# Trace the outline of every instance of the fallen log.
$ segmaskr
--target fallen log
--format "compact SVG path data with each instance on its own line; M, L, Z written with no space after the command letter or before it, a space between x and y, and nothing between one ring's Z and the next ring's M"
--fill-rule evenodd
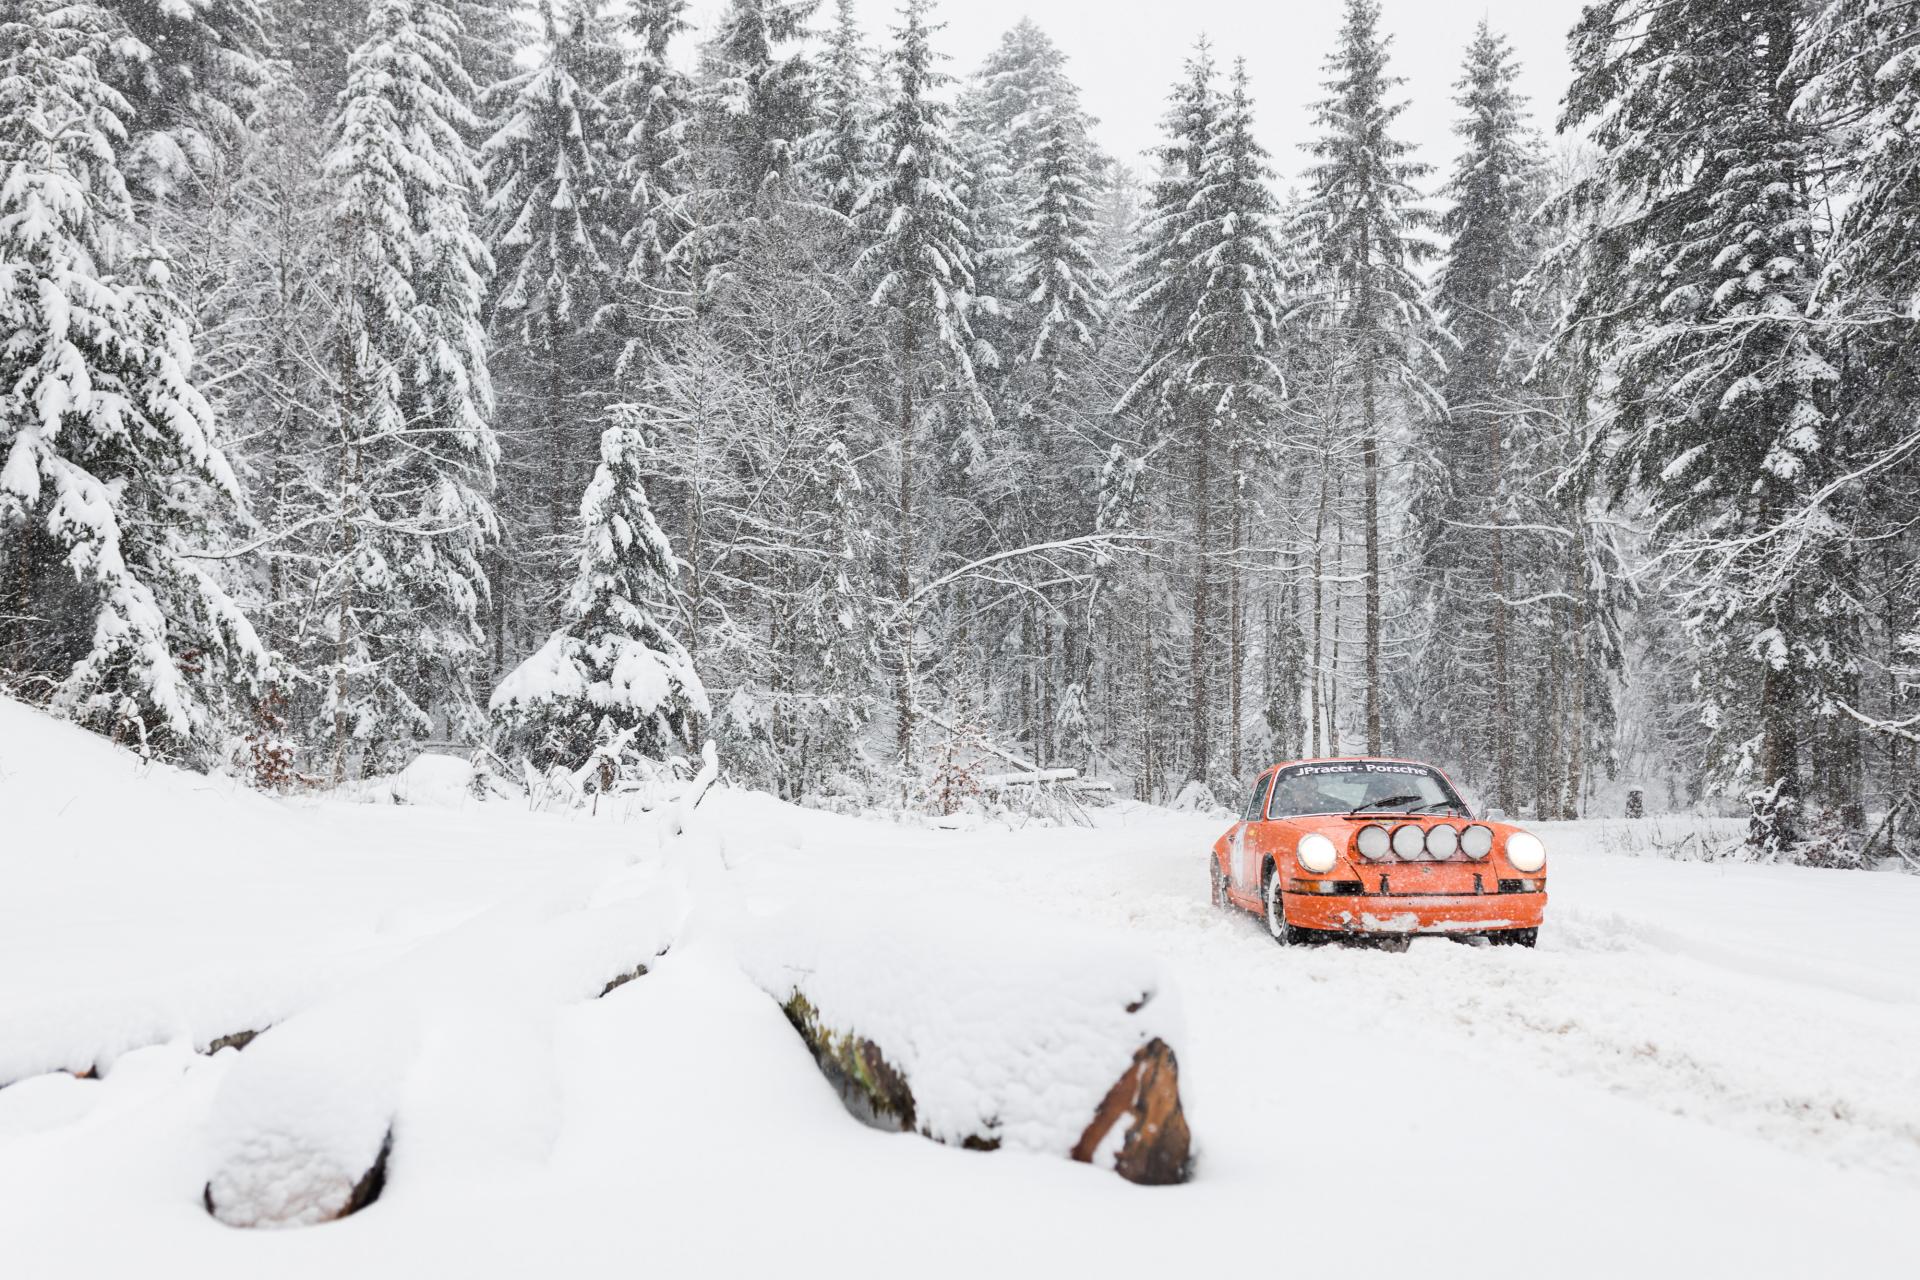
M1174 1019L1152 966L1135 953L1094 942L1045 937L1036 947L1020 947L1011 931L998 932L992 949L919 922L896 928L883 917L845 921L830 910L789 912L746 948L747 969L774 998L849 1112L868 1125L969 1149L1039 1151L1113 1170L1132 1182L1153 1185L1184 1182L1190 1168L1192 1140L1180 1100Z

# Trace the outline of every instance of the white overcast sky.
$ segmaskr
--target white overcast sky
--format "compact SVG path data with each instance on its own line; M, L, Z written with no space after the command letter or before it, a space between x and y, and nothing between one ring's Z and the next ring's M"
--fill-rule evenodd
M947 23L938 45L952 57L947 70L970 75L1007 29L1025 15L1043 27L1070 58L1069 69L1082 89L1088 110L1099 118L1098 139L1108 151L1145 172L1138 153L1155 142L1166 97L1196 37L1209 35L1223 68L1239 55L1249 64L1262 140L1271 152L1283 187L1291 184L1304 162L1300 144L1311 136L1310 104L1321 97L1322 59L1333 45L1344 7L1342 0L940 0L936 16ZM1422 158L1446 171L1455 155L1453 89L1465 47L1483 15L1507 35L1523 65L1522 86L1541 131L1550 133L1567 80L1565 37L1582 7L1581 0L1382 0L1384 28L1393 35L1392 66L1407 79L1401 95L1412 104L1401 118L1400 134L1421 147ZM895 19L895 0L858 0L858 12L879 42ZM694 14L702 17L721 8L719 0L695 0ZM822 6L822 20L832 13L830 0Z

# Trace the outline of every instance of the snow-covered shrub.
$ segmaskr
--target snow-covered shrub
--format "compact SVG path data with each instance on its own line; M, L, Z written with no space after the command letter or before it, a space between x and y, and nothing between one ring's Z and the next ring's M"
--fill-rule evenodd
M983 741L978 730L965 720L958 720L943 741L922 787L927 811L940 816L948 816L978 807L983 795L981 780Z
M1220 804L1211 788L1205 783L1197 779L1187 782L1168 807L1177 812L1216 816L1229 812Z
M296 748L288 733L285 695L277 688L269 690L256 706L255 725L244 737L239 762L248 780L259 790L274 792L284 791L304 780L296 769Z
M498 685L490 705L503 754L526 758L543 771L555 766L578 769L611 737L622 734L635 752L656 759L699 744L709 713L708 697L687 652L656 619L649 603L667 592L676 569L670 546L653 519L640 472L641 435L637 430L616 424L602 434L602 460L582 500L583 542L577 571L566 607L567 624Z

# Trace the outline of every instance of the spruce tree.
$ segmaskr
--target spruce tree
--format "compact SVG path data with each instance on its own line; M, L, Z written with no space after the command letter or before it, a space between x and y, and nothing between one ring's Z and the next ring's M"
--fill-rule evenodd
M493 95L503 106L497 127L484 148L487 184L486 227L497 270L493 302L497 324L511 324L520 343L547 351L590 321L607 296L618 268L617 188L614 180L609 113L601 94L616 66L617 52L601 22L601 0L544 0L540 12L544 27L539 64L498 88Z
M1267 156L1253 136L1253 115L1244 60L1236 60L1228 91L1204 152L1190 237L1199 289L1188 330L1195 357L1189 376L1190 393L1208 415L1207 438L1224 447L1228 469L1227 619L1226 624L1229 769L1237 780L1241 774L1247 627L1244 553L1253 525L1254 470L1264 473L1277 453L1273 439L1287 390L1282 360L1282 254L1274 234L1280 211L1270 191ZM1195 567L1202 580L1213 575L1206 566Z
M1210 47L1202 40L1189 60L1164 121L1166 140L1156 151L1161 173L1150 189L1123 284L1128 309L1141 331L1141 363L1134 380L1117 405L1117 412L1139 412L1145 421L1144 456L1167 448L1180 461L1188 485L1184 513L1190 522L1189 631L1187 643L1188 780L1206 781L1213 735L1209 638L1215 629L1213 592L1217 450L1212 406L1196 381L1207 353L1195 340L1193 324L1211 275L1199 252L1209 154L1214 145L1222 109ZM1144 663L1152 680L1174 660L1170 636Z
M1722 781L1745 787L1755 806L1753 843L1772 853L1798 844L1809 782L1827 782L1812 798L1843 809L1857 792L1857 771L1816 768L1808 726L1850 685L1860 612L1854 556L1830 513L1808 511L1826 482L1849 469L1850 440L1830 408L1836 371L1808 308L1824 267L1812 230L1820 138L1793 108L1806 78L1795 58L1805 27L1805 7L1789 0L1744 5L1727 0L1611 0L1589 6L1572 40L1577 79L1568 97L1567 124L1590 123L1606 158L1577 194L1591 206L1620 201L1631 211L1598 230L1619 270L1595 274L1583 306L1617 386L1615 483L1649 493L1666 563L1683 569Z
M1407 104L1390 100L1404 80L1387 72L1390 37L1381 32L1378 0L1348 0L1337 46L1326 62L1328 96L1315 105L1320 136L1309 148L1314 158L1305 221L1317 247L1324 282L1357 383L1363 498L1365 621L1364 659L1366 748L1372 755L1384 750L1383 593L1380 504L1383 415L1416 393L1418 367L1428 360L1432 320L1417 266L1433 254L1426 234L1434 220L1420 204L1416 184L1430 172L1427 166L1411 159L1412 147L1390 132Z
M1185 77L1176 86L1163 125L1166 139L1154 152L1161 174L1152 184L1131 247L1122 287L1127 310L1144 331L1147 348L1141 368L1116 409L1142 409L1157 428L1176 430L1194 414L1188 378L1192 357L1188 326L1205 279L1193 269L1192 234L1200 219L1195 207L1204 179L1207 153L1221 109L1210 48L1203 40L1186 64Z
M617 173L615 125L601 93L619 70L620 53L603 21L601 0L544 0L539 60L532 68L491 91L500 115L485 148L487 195L485 229L497 269L490 301L496 376L515 393L509 403L517 426L508 467L516 502L508 553L518 569L512 590L543 635L551 627L559 593L551 570L571 554L573 516L592 465L592 433L611 393L612 336L597 323L603 309L615 301L624 269L620 240L625 209ZM496 581L497 607L505 609L507 584ZM543 527L547 547L537 545Z
M1427 428L1422 486L1413 507L1421 538L1421 590L1433 635L1420 657L1423 688L1432 690L1408 727L1424 735L1423 749L1451 752L1485 743L1491 758L1468 757L1456 763L1490 769L1494 804L1515 809L1515 744L1520 736L1514 697L1514 641L1508 601L1517 566L1540 551L1525 552L1502 527L1514 520L1515 487L1510 478L1513 426L1530 406L1525 381L1534 353L1527 344L1536 327L1522 309L1521 285L1540 253L1530 218L1541 197L1541 164L1536 141L1522 119L1524 101L1513 86L1519 72L1507 43L1483 19L1467 51L1455 101L1462 113L1454 129L1465 145L1444 194L1450 203L1441 223L1449 244L1436 279L1435 306L1450 338L1441 388L1448 409Z
M719 229L739 220L769 215L790 194L802 141L812 132L815 113L813 65L801 43L821 0L729 0L703 48L695 98L702 201L711 204L702 221ZM714 252L718 259L726 256L724 232Z
M634 426L612 425L603 432L600 461L581 502L579 559L564 608L564 625L495 688L490 704L497 739L505 750L541 768L582 766L598 748L619 740L652 760L698 749L710 713L706 692L684 647L659 622L653 610L670 592L676 565L669 543L655 522L644 486L645 439Z
M127 101L128 145L122 166L136 192L160 199L209 175L222 155L237 146L251 116L263 106L270 48L260 0L97 0L124 28L102 63L102 71Z
M1920 532L1905 515L1920 503L1920 463L1912 449L1911 425L1920 413L1920 59L1920 11L1892 0L1827 0L1817 8L1795 72L1810 76L1800 104L1833 125L1827 131L1827 164L1841 163L1848 197L1832 234L1829 263L1814 299L1817 316L1836 322L1841 341L1833 399L1854 438L1856 483L1835 494L1829 505L1863 554L1863 593L1880 597L1854 645L1858 674L1833 694L1847 724L1826 720L1818 734L1830 744L1838 729L1862 725L1872 733L1880 760L1875 771L1889 845L1920 830L1920 645ZM1829 747L1815 750L1821 773L1844 773L1860 763Z
M894 586L902 613L896 686L897 750L902 771L911 767L914 717L912 596L917 555L914 520L916 448L929 398L958 393L984 415L974 378L974 342L967 305L973 286L972 238L954 182L957 168L946 107L937 94L950 79L940 70L930 39L941 28L928 20L933 0L905 0L889 61L895 83L880 132L882 159L879 172L855 211L872 238L857 264L862 276L872 282L871 303L889 316L896 388L894 422L899 467Z
M840 215L850 217L872 174L872 125L878 109L872 54L859 27L853 0L835 0L834 22L828 33L819 71L821 124L807 144L814 180L826 204Z
M627 6L620 31L625 54L622 70L605 94L618 138L619 176L628 204L621 244L626 256L627 332L661 308L656 292L667 256L686 220L679 206L686 190L685 131L690 108L690 81L671 63L671 42L689 27L685 18L686 0L635 0Z
M1077 92L1065 72L1066 56L1031 18L1024 18L1004 34L984 62L969 93L972 114L981 130L998 138L1012 172L1025 172L1035 160L1049 118L1063 107L1077 107ZM1022 200L1033 194L1028 188L1019 193Z
M1018 308L1017 334L1023 339L1015 358L1037 372L1029 395L1043 399L1058 396L1075 360L1084 359L1096 345L1104 320L1107 283L1095 256L1099 217L1094 194L1094 163L1086 121L1070 84L1061 82L1033 104L1029 125L1032 136L1030 155L1014 175L1016 190L1026 192L1012 252L1011 298ZM1032 407L1022 407L1023 417L1032 415Z
M0 1L0 288L0 653L0 662L22 685L74 719L176 758L212 763L267 664L254 630L193 554L242 506L238 483L213 438L212 413L189 377L194 363L185 318L170 294L170 263L140 235L115 149L130 105L97 76L115 37L99 11L45 0Z
M470 79L482 91L515 78L515 58L527 46L527 25L520 0L454 0L453 13L460 25L459 58Z
M468 144L473 90L459 60L460 26L451 9L436 0L372 0L367 38L353 56L326 170L340 191L335 221L339 232L338 449L332 480L339 506L333 560L324 591L333 604L329 712L336 779L343 777L352 750L386 766L440 724L456 735L470 734L479 724L478 681L484 654L480 617L490 595L485 563L497 532L492 500L498 450L491 424L492 398L480 314L490 259L471 222L481 182Z

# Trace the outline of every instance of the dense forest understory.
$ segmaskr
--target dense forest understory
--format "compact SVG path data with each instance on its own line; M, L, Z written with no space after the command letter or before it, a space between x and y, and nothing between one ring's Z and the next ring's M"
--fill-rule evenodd
M1074 768L1142 799L1236 802L1264 764L1301 755L1406 753L1449 767L1488 804L1550 820L1643 803L1750 815L1755 854L1831 866L1920 854L1920 7L1909 0L1597 0L1569 35L1574 77L1560 105L1524 101L1509 45L1483 21L1465 45L1454 99L1459 155L1436 171L1399 137L1405 101L1379 0L1348 0L1298 165L1263 150L1243 52L1196 45L1169 94L1161 143L1139 170L1103 152L1061 49L1028 21L964 76L947 70L933 0L904 0L883 42L869 42L851 0L730 0L697 32L682 0L0 0L0 687L166 760L242 772L267 788L336 786L450 741L598 786L713 739L735 779L811 805L951 808L977 795L981 769Z

